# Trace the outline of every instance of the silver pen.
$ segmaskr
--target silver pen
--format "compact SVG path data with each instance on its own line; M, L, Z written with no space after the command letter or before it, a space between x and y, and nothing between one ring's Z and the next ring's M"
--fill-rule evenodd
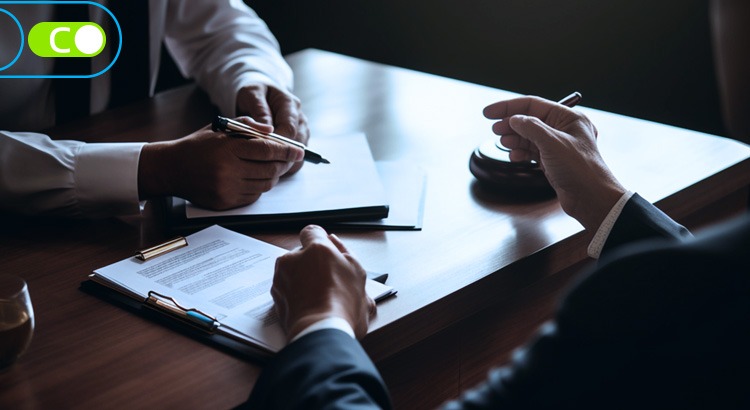
M316 164L322 163L325 164L330 164L330 161L324 158L319 154L307 148L304 144L286 137L273 133L269 133L258 130L246 124L221 116L217 116L212 123L212 127L213 131L220 131L225 132L238 133L252 137L270 140L278 142L282 144L294 146L304 150L304 160Z

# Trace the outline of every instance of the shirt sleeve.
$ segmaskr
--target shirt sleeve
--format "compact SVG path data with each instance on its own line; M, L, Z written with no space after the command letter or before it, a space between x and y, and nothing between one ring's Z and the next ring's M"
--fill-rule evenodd
M608 237L611 231L625 206L634 193L630 191L626 191L616 203L605 218L592 239L587 250L588 255L592 258L597 259L600 255Z
M78 141L54 140L43 134L0 131L0 207L9 211L26 214L44 214L87 218L134 214L140 211L138 191L138 164L143 143L86 143Z
M236 96L240 89L254 82L259 82L291 91L293 83L292 71L281 55L278 42L265 24L254 11L238 0L205 0L199 1L169 0L167 13L168 17L165 29L165 43L184 76L193 78L209 95L212 101L224 115L232 117L236 116Z
M293 338L289 343L293 342L308 334L325 329L335 329L343 331L356 340L355 334L350 324L344 319L340 317L334 316L317 321L304 329Z

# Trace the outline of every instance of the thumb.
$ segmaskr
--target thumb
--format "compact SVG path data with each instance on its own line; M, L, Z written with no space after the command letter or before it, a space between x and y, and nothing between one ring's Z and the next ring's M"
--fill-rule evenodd
M303 248L307 247L314 243L330 243L327 232L321 227L316 225L308 225L302 229L300 233L300 241Z
M509 123L510 127L521 137L526 139L536 146L539 150L544 150L555 138L557 131L536 117L523 115L515 115L510 118Z
M375 301L368 295L367 294L367 299L368 311L369 319L373 319L377 314L377 306Z

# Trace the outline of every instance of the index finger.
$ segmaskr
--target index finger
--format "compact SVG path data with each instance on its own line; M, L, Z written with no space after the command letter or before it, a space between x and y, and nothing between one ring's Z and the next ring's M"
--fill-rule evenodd
M256 121L255 119L249 116L238 116L234 120L245 124L257 130L264 132L269 133L273 132L273 126L265 123Z
M257 138L251 138L247 139L240 137L229 140L232 145L234 154L240 159L252 161L271 161L294 162L302 161L304 156L304 151L297 147L291 145L265 139Z
M246 112L240 112L237 114L243 114L248 115L258 122L263 124L272 125L272 113L267 103L266 98L268 91L268 87L262 84L259 85L246 87L240 90L240 96L243 100L243 107Z
M268 97L268 103L273 113L274 120L273 124L278 134L297 140L298 140L297 134L300 115L298 107L300 102L293 96L275 88L269 86Z
M484 108L483 113L486 118L491 119L501 119L520 114L539 118L544 120L553 108L559 108L559 104L539 97L531 96L527 96L501 101L491 104Z

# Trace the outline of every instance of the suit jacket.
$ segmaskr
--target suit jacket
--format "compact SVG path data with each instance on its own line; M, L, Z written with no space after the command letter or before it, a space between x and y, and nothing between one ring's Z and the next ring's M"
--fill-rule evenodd
M520 350L510 365L492 371L485 382L445 405L445 409L482 408L597 408L750 408L750 260L746 255L750 247L750 218L745 217L695 238L685 229L638 195L633 195L607 239L604 256L597 267L584 274L564 299L553 321L543 326L534 340ZM246 404L252 408L390 408L385 386L373 365L354 339L339 331L329 330L306 335L285 348L265 369Z

